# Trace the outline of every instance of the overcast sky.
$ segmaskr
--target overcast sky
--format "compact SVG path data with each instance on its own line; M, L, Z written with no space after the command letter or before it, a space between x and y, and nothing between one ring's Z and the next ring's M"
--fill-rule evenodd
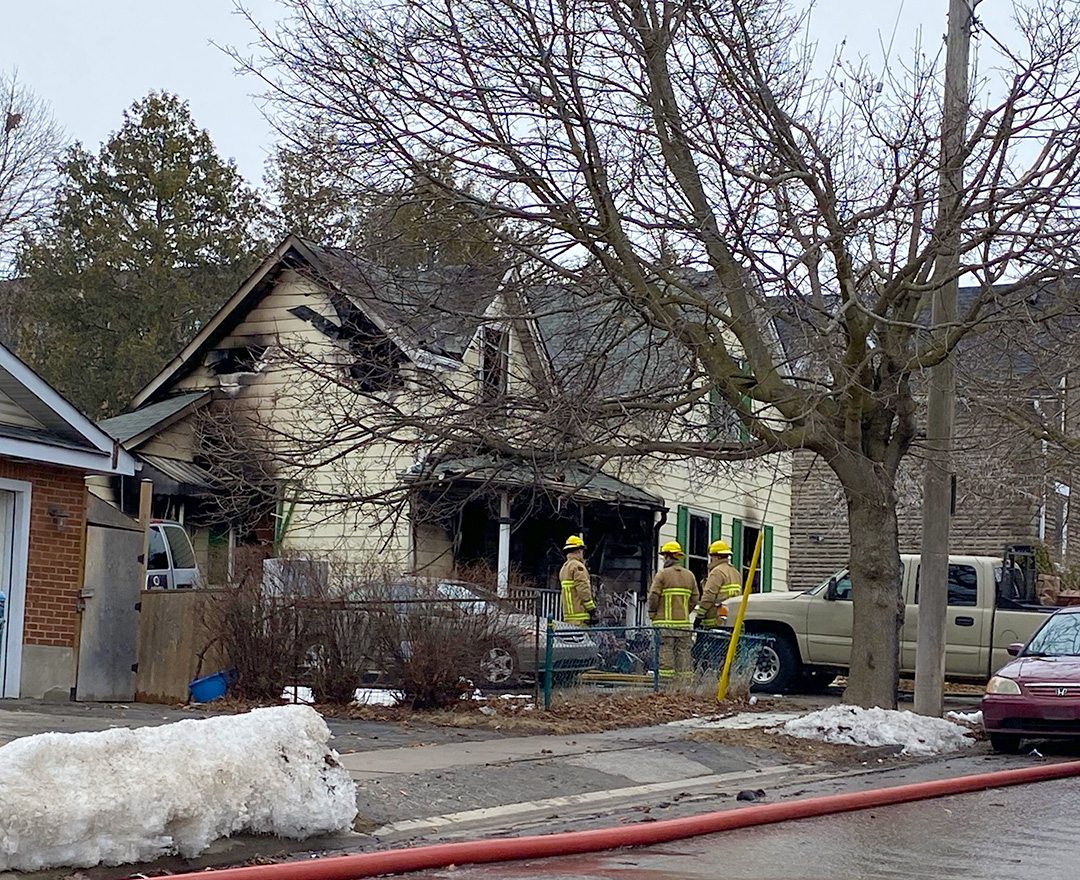
M256 80L235 75L233 62L210 41L244 48L253 36L247 21L235 14L232 0L13 0L4 4L4 19L0 34L0 69L17 68L21 80L51 104L57 120L73 138L94 149L121 124L122 110L152 90L168 90L189 101L196 123L208 129L221 155L235 158L245 179L260 184L265 160L274 142L272 133L251 94L260 91ZM919 32L926 55L937 53L946 24L948 0L819 0L813 15L813 35L821 44L819 56L831 56L833 46L848 40L847 54L861 54L880 65L883 46L893 45L893 58L908 59ZM979 7L992 29L1003 29L1011 4L998 0ZM244 0L260 21L272 22L280 12L275 0Z

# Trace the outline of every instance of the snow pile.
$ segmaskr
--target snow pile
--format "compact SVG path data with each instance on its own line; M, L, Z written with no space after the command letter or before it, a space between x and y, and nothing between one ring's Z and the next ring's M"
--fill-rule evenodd
M377 706L395 706L400 704L404 698L402 692L383 688L358 688L354 693L353 702L360 705ZM294 703L309 704L316 703L311 688L298 686L289 686L282 692L281 699Z
M946 718L955 722L974 726L978 727L982 726L983 721L982 712L978 711L964 713L964 712L949 711L944 714Z
M217 838L244 831L297 838L349 828L356 814L354 783L327 745L331 733L322 718L309 707L287 706L255 710L245 715L186 720L160 727L71 734L49 733L20 738L0 748L0 871L33 871L51 867L87 867L102 863L113 865L150 860L169 853L193 857Z
M887 710L879 708L866 709L852 706L832 706L784 723L774 731L796 737L832 743L869 746L903 745L902 754L915 755L931 755L955 751L974 744L969 729L951 721L919 715L906 711Z

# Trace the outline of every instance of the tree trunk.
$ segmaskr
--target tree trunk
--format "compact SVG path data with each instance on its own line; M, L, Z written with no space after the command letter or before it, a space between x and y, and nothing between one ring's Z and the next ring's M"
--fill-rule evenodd
M899 635L904 610L902 594L894 479L879 466L868 472L863 469L856 480L847 479L844 485L847 500L850 538L850 571L854 617L850 673L843 701L863 707L895 708L899 669Z

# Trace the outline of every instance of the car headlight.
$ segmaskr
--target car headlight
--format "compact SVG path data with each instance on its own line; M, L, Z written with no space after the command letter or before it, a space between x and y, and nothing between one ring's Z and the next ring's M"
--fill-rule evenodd
M1021 690L1017 682L1009 678L998 676L994 676L989 681L986 687L986 694L993 694L1016 695L1021 695Z

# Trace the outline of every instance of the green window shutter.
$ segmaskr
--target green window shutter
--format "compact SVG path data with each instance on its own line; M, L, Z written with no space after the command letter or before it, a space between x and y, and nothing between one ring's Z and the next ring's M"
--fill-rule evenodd
M762 571L762 578L761 580L762 592L771 592L772 586L773 552L773 527L767 525L763 527L764 536L763 539L761 569Z
M720 514L711 514L710 542L722 539L722 518Z
M742 571L743 567L742 562L742 536L743 524L740 518L732 518L732 525L731 540L730 544L732 552L732 563L736 569Z
M688 552L689 542L689 511L687 507L679 505L677 511L677 518L676 539L685 551L683 552Z

